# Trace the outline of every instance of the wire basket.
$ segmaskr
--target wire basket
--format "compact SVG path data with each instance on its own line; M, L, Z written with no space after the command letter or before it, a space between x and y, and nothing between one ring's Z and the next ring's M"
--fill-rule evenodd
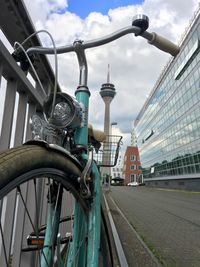
M120 145L122 144L121 139L122 141L122 136L110 135L109 134L106 138L106 141L103 142L100 148L97 153L94 154L94 158L97 163L98 166L105 167L112 167L116 165L117 163L119 153Z

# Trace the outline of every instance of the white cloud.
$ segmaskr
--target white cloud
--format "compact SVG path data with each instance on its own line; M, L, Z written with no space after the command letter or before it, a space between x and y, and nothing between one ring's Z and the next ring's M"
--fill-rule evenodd
M32 1L28 0L24 0L25 4L34 23L34 24L38 22L42 22L42 23L49 19L50 15L54 12L58 10L62 10L67 8L68 4L67 5L67 0L36 0Z
M170 56L149 45L146 41L139 37L135 38L134 35L130 35L105 46L94 48L86 52L88 59L89 77L88 84L92 92L90 110L90 121L99 127L103 128L103 121L104 105L99 93L102 83L106 82L107 64L111 64L111 82L115 84L117 93L111 105L111 121L117 121L121 133L125 134L126 144L129 137L132 123L145 101L147 96L150 92L169 57ZM176 42L177 42L188 23L198 3L196 0L146 0L142 5L130 6L114 9L110 9L107 16L101 14L96 12L91 13L84 21L76 15L69 12L62 14L53 13L53 10L66 7L66 1L53 1L41 0L31 1L25 0L27 7L31 12L32 19L37 29L43 28L49 31L54 37L57 44L62 45L72 43L77 38L87 40L101 37L123 27L131 25L132 17L138 13L143 13L148 15L150 19L150 31L154 31ZM79 76L78 72L76 59L73 54L67 55L59 56L59 82L66 92L71 93L75 91Z

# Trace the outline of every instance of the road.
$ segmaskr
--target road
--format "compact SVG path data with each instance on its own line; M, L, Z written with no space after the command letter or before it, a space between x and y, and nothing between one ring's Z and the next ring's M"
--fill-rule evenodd
M115 202L128 220L131 225L136 231L159 260L163 266L172 267L200 267L200 193L196 192L189 192L170 190L166 190L144 187L117 187L113 186L109 195ZM114 216L114 220L116 220L116 216Z

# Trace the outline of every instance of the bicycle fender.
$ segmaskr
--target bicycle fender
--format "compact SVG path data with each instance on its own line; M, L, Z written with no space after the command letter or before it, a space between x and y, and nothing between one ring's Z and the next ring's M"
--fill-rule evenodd
M63 155L71 160L72 160L82 171L83 167L79 160L75 157L68 151L62 147L58 145L54 144L50 144L43 140L30 140L26 142L22 145L34 145L44 147L55 152L55 151Z

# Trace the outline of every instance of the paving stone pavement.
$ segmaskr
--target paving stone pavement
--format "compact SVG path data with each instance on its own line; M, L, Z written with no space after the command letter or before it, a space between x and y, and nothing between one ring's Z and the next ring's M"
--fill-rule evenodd
M171 190L165 190L143 187L116 187L112 186L109 196L113 199L130 223L150 247L156 251L156 255L160 258L163 266L172 267L200 267L200 193ZM114 213L114 220L117 220ZM142 267L144 265L137 265Z
M157 260L154 256L149 250L133 228L129 223L116 205L113 201L108 191L103 193L104 194L108 203L109 209L112 215L121 243L126 259L127 262L129 267L161 267L160 263ZM119 265L114 265L115 267L119 266ZM120 265L120 267L125 267L123 266Z

